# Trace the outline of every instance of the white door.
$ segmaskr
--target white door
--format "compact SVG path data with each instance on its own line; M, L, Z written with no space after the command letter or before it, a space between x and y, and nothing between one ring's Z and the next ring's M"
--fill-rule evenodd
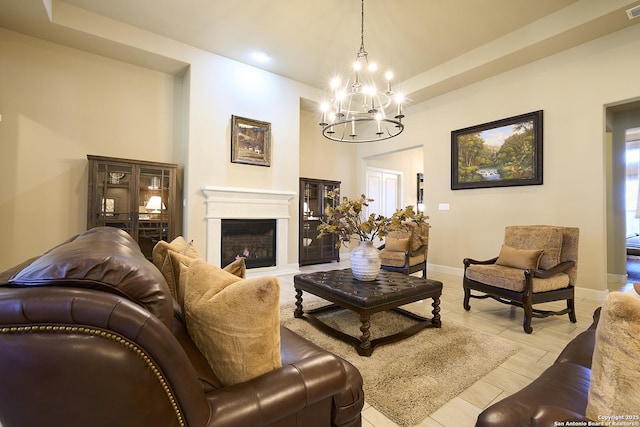
M398 171L386 170L375 168L367 168L366 173L366 196L375 200L369 203L369 207L366 211L367 216L371 213L380 214L386 216L390 216L400 207L401 201L401 193L400 189L402 173Z

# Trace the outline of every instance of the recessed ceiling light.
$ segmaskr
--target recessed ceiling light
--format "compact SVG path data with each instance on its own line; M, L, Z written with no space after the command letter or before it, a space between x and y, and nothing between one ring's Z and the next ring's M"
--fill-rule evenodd
M262 63L270 61L271 58L270 57L266 52L260 51L256 51L252 53L252 57L257 61Z

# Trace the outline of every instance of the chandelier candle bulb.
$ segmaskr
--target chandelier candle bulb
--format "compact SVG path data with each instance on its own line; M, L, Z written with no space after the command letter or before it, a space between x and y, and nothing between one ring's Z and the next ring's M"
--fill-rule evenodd
M390 95L392 94L391 87L391 81L393 77L393 73L391 71L387 71L385 75L385 76L387 80L387 94Z

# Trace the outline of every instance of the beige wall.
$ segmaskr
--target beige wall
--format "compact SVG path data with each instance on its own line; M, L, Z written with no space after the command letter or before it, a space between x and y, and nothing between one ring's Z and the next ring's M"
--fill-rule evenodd
M299 176L305 177L341 181L341 193L346 196L354 194L357 190L355 186L357 169L353 166L357 158L357 148L355 144L344 144L328 140L322 136L317 113L304 110L300 110L300 149Z
M0 127L0 233L4 242L0 247L0 270L43 252L58 243L86 229L87 177L87 154L93 154L159 161L174 161L175 138L174 108L180 104L182 78L127 64L0 29L0 114L4 115Z
M82 18L83 31L100 30L99 36L190 65L183 79L0 30L0 113L6 118L0 123L1 163L0 223L5 244L0 255L1 268L43 251L85 227L86 153L90 153L184 163L185 235L202 243L206 234L203 185L215 185L297 191L298 175L337 177L354 193L363 191L365 158L422 145L426 188L426 207L432 223L430 263L441 270L459 272L465 255L480 258L495 256L506 224L545 223L576 225L582 229L578 286L600 292L606 288L606 212L604 107L620 101L640 98L640 90L635 84L640 57L629 53L640 51L640 26L636 26L411 107L406 118L407 128L400 137L374 144L360 144L355 147L332 144L320 138L314 116L300 110L300 98L316 99L316 90L284 78L132 28L108 22L97 16ZM450 191L450 131L539 109L544 110L544 186ZM232 114L272 122L273 163L271 168L230 164L230 118ZM297 260L297 203L291 210L289 263ZM450 203L450 211L437 211L438 203ZM90 18L100 20L100 26L86 20Z
M407 128L397 141L362 148L358 155L367 156L425 141L424 162L426 189L426 209L432 223L429 262L435 265L461 269L463 257L487 258L497 255L505 225L541 223L578 226L581 230L578 286L598 291L606 290L606 246L605 141L604 110L606 105L622 100L640 97L640 88L635 84L640 63L640 55L630 54L640 51L640 26L636 25L627 29L412 107L406 120ZM544 110L544 186L533 186L451 191L450 186L450 131L540 109ZM438 203L450 203L450 211L438 211Z

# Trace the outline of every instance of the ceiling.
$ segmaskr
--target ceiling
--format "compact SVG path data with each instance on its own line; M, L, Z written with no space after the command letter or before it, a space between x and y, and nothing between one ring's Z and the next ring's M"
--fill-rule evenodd
M393 70L397 82L406 82L415 101L435 95L574 46L634 24L640 19L629 20L624 11L640 1L615 0L408 0L365 0L364 42L370 58L383 68ZM72 37L61 29L63 22L56 22L56 9L89 11L189 45L267 70L317 88L325 88L332 74L347 71L360 46L360 0L43 0L0 0L0 26L108 56L118 56L100 47L101 43L92 35L81 36L76 29ZM456 58L471 58L491 44L496 57L479 60L467 69L455 71ZM250 54L261 50L270 56L267 62L259 63ZM517 48L507 46L518 39L525 41ZM53 19L48 19L47 4L51 4ZM455 70L444 77L440 75L446 69Z

